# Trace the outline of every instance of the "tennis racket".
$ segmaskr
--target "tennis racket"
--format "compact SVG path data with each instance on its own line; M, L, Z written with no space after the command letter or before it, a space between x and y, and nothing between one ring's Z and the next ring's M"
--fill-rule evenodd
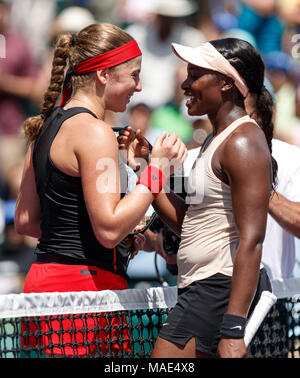
M259 300L246 326L244 340L247 348L248 347L253 338L264 319L271 308L277 301L277 297L272 293L267 291L263 291Z

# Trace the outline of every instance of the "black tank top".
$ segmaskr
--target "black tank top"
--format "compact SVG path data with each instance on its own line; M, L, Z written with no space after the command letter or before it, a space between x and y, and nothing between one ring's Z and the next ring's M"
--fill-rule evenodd
M35 143L33 151L33 163L37 192L40 198L41 216L41 236L36 249L37 261L44 262L91 265L122 275L126 275L128 256L128 252L124 241L120 242L115 248L111 249L106 248L99 243L94 234L86 208L82 189L81 178L69 176L61 171L55 166L50 157L50 149L53 141L64 121L73 116L80 113L89 113L97 118L92 112L84 108L73 108L66 110L59 107L46 119L41 132ZM121 190L121 196L125 196L127 185L127 176L125 164L119 159Z

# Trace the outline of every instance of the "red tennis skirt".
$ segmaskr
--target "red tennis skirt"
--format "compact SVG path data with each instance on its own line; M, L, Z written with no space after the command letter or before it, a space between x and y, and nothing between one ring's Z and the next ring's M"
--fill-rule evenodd
M28 347L34 348L39 345L46 354L72 356L94 355L99 349L104 356L111 352L116 355L121 349L126 352L130 351L129 333L127 326L126 315L108 317L103 314L85 314L84 316L76 314L71 317L47 316L41 316L39 322L39 327L41 332L39 332L37 324L33 322L21 322L21 330L22 334L21 345L23 348ZM59 292L82 291L119 290L127 289L127 280L123 277L119 275L99 268L94 266L82 265L73 265L50 263L38 263L33 264L26 278L24 288L24 293ZM119 326L121 321L123 325L121 331ZM119 340L122 340L121 346ZM30 336L23 336L26 334Z

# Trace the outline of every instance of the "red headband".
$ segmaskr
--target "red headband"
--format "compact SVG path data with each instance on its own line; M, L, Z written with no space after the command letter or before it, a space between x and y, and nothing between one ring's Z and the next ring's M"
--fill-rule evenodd
M72 93L72 90L70 82L70 74L76 74L78 75L92 72L116 66L127 61L132 59L138 56L143 55L136 41L133 40L119 47L99 55L86 60L80 63L74 67L73 71L69 72L69 77L66 76L61 101L59 106L63 106L70 98Z
M136 41L134 40L110 51L104 53L86 60L78 64L74 69L74 74L82 74L91 72L112 67L134 58L142 54Z

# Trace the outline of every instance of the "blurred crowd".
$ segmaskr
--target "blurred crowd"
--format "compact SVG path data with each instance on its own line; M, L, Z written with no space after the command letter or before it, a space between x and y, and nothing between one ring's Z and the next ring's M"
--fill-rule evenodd
M276 112L274 117L275 137L300 147L300 0L125 0L0 0L0 231L0 293L22 292L22 282L34 258L33 251L37 241L15 233L13 219L15 202L22 173L23 161L27 147L22 128L23 121L29 116L38 114L40 105L50 77L53 46L58 35L67 32L77 32L89 24L100 22L113 23L127 30L137 41L143 53L142 70L141 76L143 91L135 94L125 114L106 114L106 120L113 126L131 125L135 129L140 128L151 143L164 130L177 133L190 149L200 146L211 129L209 121L206 117L195 118L188 116L185 107L183 93L180 87L187 70L170 50L171 41L195 47L203 42L224 37L235 37L247 40L261 52L266 65L266 73L276 100Z

